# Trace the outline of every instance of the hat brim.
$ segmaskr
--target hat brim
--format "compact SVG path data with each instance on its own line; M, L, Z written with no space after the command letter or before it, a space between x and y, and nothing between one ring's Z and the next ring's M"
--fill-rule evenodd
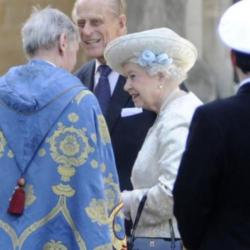
M123 65L132 58L136 57L142 52L147 49L148 49L155 53L155 54L166 53L173 59L173 63L178 67L182 69L186 73L191 69L195 62L197 58L197 51L193 44L187 40L181 37L177 34L171 30L166 28L162 28L135 33L129 34L118 38L110 42L106 48L104 54L104 56L107 62L112 69L123 75Z

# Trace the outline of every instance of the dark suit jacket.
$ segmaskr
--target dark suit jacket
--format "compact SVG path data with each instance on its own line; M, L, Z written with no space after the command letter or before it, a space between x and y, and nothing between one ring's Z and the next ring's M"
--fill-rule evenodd
M174 188L174 213L178 221L179 229L185 245L189 250L250 250L250 82L240 88L236 96L221 100L216 101L198 108L195 114L191 125L186 148L181 163Z
M126 190L131 190L132 186L130 181L131 171L133 165L136 158L137 154L141 147L147 132L155 120L156 114L148 111L144 111L140 114L127 117L121 117L121 109L127 107L134 107L133 101L128 93L123 90L126 80L124 77L120 76L116 85L106 117L106 120L109 130L115 155L121 190L128 189ZM93 90L94 80L95 61L93 60L86 64L76 72L76 76L91 90Z

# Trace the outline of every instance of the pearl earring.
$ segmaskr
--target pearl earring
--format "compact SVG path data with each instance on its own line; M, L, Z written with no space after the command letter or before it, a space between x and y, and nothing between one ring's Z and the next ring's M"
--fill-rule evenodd
M163 87L163 85L161 84L157 86L159 87L157 88L162 89Z

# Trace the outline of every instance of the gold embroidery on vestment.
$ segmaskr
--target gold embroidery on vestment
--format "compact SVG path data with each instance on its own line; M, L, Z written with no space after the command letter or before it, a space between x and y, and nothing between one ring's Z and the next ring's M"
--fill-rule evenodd
M40 157L44 157L46 154L46 153L45 149L41 148L38 153L38 154Z
M73 112L74 113L70 113L68 116L69 121L73 123L76 123L79 119L79 115Z
M63 195L67 197L71 197L74 196L76 191L69 185L61 184L53 186L52 185L52 189L55 194L59 196L63 196Z
M91 163L92 168L96 169L97 167L98 169L98 162L96 160L92 160Z
M4 135L2 131L0 131L0 157L2 157L6 146L7 142Z
M103 143L106 144L111 143L109 132L107 128L106 122L104 117L102 116L104 115L98 115L98 119L99 127L101 138Z
M60 164L57 169L59 174L61 175L61 181L66 182L70 182L71 177L75 175L76 171L75 168L83 165L87 160L90 153L94 152L94 148L90 146L88 138L86 134L87 129L83 128L79 129L72 127L67 127L60 123L59 122L58 128L53 134L47 141L50 145L51 156L54 160L56 162ZM75 190L68 185L62 184L57 185L52 187L54 193L58 195L64 195L69 198L75 194Z
M62 124L60 124L57 129L50 138L46 139L50 146L51 155L54 161L64 166L72 166L77 167L85 163L90 153L94 152L94 148L91 147L89 143L88 138L86 135L86 128L79 129L72 127L66 127Z
M18 247L21 249L23 245L30 235L35 232L39 229L41 228L54 218L61 213L64 217L68 224L71 228L74 235L77 243L79 247L79 249L83 250L87 250L86 245L79 232L68 210L66 202L66 197L62 196L60 196L57 205L51 210L49 214L31 225L24 230L21 234L19 238L18 237L13 229L7 224L1 220L0 221L0 228L1 228L5 231L12 241L13 249L15 249Z
M95 144L97 141L97 137L95 133L93 133L92 135L91 133L91 138Z
M10 159L14 158L14 154L12 150L9 150L7 155L9 159L10 157Z
M34 203L37 198L36 197L34 194L33 185L27 185L25 188L26 193L25 206L26 207L27 207Z
M68 250L68 248L64 246L62 242L60 241L51 240L50 242L46 243L44 247L43 246L43 250Z
M106 209L105 200L101 200L92 199L89 206L85 208L85 210L87 214L93 223L97 223L99 225L104 225L109 223L108 218L107 210Z
M108 250L112 249L112 244L106 244L95 248L94 250Z
M106 165L107 164L102 163L100 167L102 172L105 172L107 168Z
M88 95L93 95L91 94L93 93L88 90L82 90L75 98L76 103L79 105L84 97Z
M13 249L17 249L16 248L19 244L19 240L15 232L8 224L1 220L0 221L0 228L2 228L10 238L13 246Z

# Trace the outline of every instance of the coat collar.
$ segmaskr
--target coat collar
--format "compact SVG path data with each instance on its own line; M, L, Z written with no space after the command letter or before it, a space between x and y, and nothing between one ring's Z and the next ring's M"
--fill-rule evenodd
M127 79L120 75L113 94L111 98L110 106L109 106L107 114L105 118L106 118L107 123L110 133L112 133L112 131L119 119L121 119L121 112L122 108L126 107L131 97L130 96L127 92L124 91L124 87L126 80Z

